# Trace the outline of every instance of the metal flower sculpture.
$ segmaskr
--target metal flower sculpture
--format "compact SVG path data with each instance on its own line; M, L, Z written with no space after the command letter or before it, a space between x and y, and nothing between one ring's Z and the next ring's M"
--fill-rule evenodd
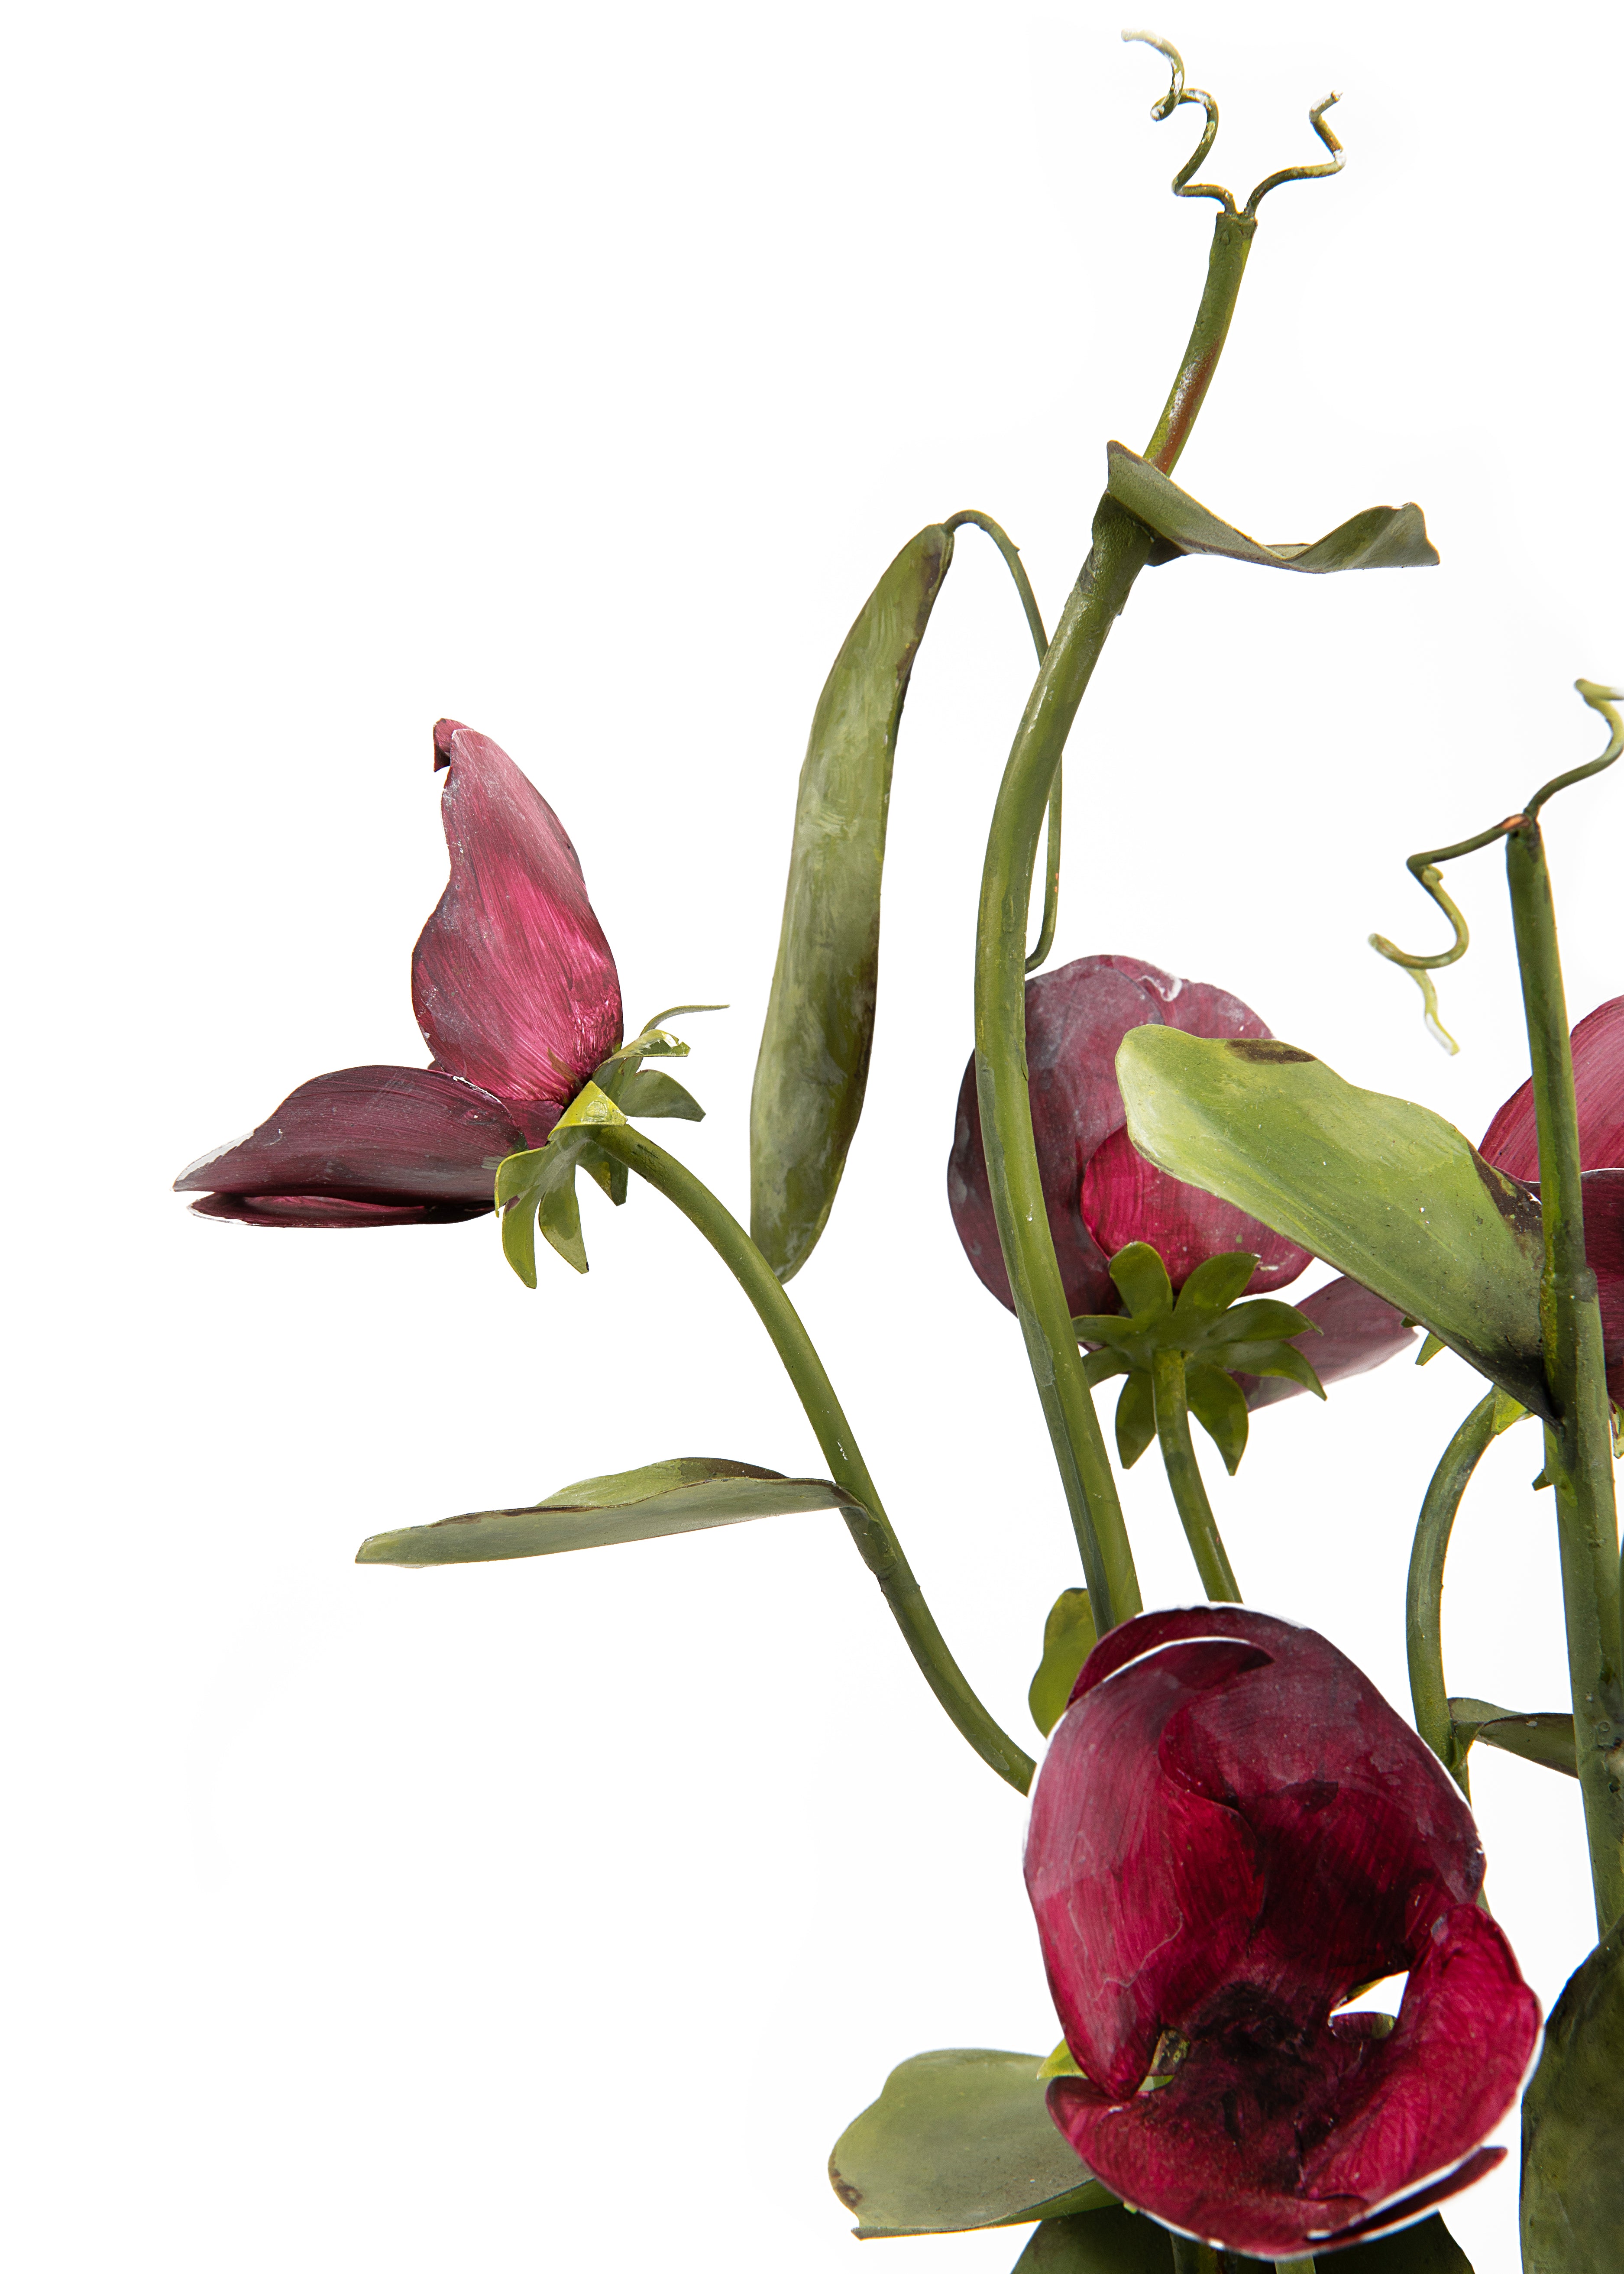
M1440 1764L1350 1662L1317 1633L1235 1606L1143 1615L1115 1629L1088 1657L1034 1788L1025 1866L1049 1977L1076 2071L1049 2084L1049 2113L1091 2171L1129 2205L1210 2245L1268 2260L1322 2254L1402 2225L1490 2169L1505 2153L1479 2144L1515 2097L1539 2037L1539 2012L1500 1928L1477 1904L1484 1863L1472 1818ZM1409 1976L1398 2018L1342 2010L1363 1985L1402 1971Z
M621 998L613 960L589 900L575 850L553 810L492 740L446 719L434 727L434 767L447 771L441 808L452 876L413 951L411 998L434 1063L427 1069L365 1065L304 1082L251 1135L196 1161L177 1181L177 1191L203 1193L193 1212L258 1224L334 1227L464 1220L492 1209L495 1172L504 1156L541 1145L583 1083L621 1042Z

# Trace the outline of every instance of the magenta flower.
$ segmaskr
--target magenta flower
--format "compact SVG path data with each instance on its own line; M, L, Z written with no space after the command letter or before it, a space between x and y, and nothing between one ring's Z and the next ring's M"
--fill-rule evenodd
M450 882L417 940L412 960L413 1009L434 1060L430 1069L367 1065L330 1073L302 1084L251 1135L200 1159L177 1180L177 1190L205 1193L193 1212L259 1224L335 1226L460 1221L492 1209L495 1170L508 1154L540 1145L583 1081L621 1042L621 1002L614 961L589 901L575 851L556 815L506 754L490 739L447 719L434 728L435 767L448 770L440 809L451 859Z
M1027 1837L1026 1873L1051 1989L1077 2070L1049 2086L1049 2112L1087 2166L1129 2204L1210 2245L1268 2260L1320 2255L1404 2225L1492 2167L1505 2151L1478 2145L1515 2098L1539 2038L1539 2012L1500 1929L1476 1904L1484 1864L1471 1816L1438 1760L1350 1662L1317 1633L1235 1606L1143 1615L1110 1631L1086 1662L1038 1775ZM1409 1975L1397 2021L1337 2010L1364 1985L1401 1971Z
M1034 1126L1048 1216L1071 1315L1114 1314L1122 1304L1108 1269L1110 1257L1138 1239L1157 1249L1177 1291L1202 1261L1222 1253L1248 1249L1260 1258L1248 1292L1273 1293L1297 1278L1312 1256L1232 1205L1170 1176L1139 1156L1129 1138L1114 1062L1124 1035L1138 1026L1163 1023L1206 1037L1266 1039L1270 1031L1250 1007L1219 988L1182 980L1134 958L1103 954L1085 958L1027 981L1027 1050ZM1396 1311L1357 1283L1344 1277L1308 1297L1300 1308L1322 1331L1312 1342L1312 1362L1321 1382L1334 1382L1380 1364L1413 1339ZM947 1184L953 1218L969 1260L986 1287L1012 1309L988 1185L973 1060L961 1088ZM1250 1404L1298 1394L1299 1385L1282 1377L1248 1387Z
M1587 1261L1597 1275L1609 1391L1614 1402L1624 1405L1624 996L1605 1002L1573 1028L1571 1040L1578 1119ZM1539 1170L1531 1078L1496 1113L1478 1150L1492 1165L1538 1190Z

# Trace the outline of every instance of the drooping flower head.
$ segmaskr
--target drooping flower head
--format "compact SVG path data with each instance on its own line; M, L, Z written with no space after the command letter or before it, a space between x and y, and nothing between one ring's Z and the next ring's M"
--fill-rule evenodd
M204 1193L194 1212L259 1224L336 1226L462 1220L491 1209L496 1168L507 1155L540 1145L584 1081L620 1044L622 1010L614 960L589 901L576 852L556 815L507 755L487 737L447 719L434 728L434 765L447 772L440 810L452 864L449 883L418 938L411 961L413 1008L434 1060L430 1069L365 1065L304 1082L250 1136L197 1161L177 1180L177 1190Z
M1025 1865L1049 1979L1077 2074L1049 2085L1050 2114L1090 2169L1129 2204L1214 2246L1268 2260L1321 2254L1401 2225L1490 2169L1505 2151L1478 2145L1514 2099L1538 2039L1538 2010L1500 1929L1477 1905L1484 1860L1470 1815L1440 1764L1355 1667L1319 1634L1236 1606L1143 1615L1111 1630L1084 1665L1035 1784ZM1400 1972L1409 1976L1397 2022L1339 2009L1363 1986Z
M1297 1278L1312 1256L1231 1204L1156 1169L1136 1151L1128 1135L1114 1060L1124 1034L1141 1025L1165 1024L1203 1037L1267 1040L1270 1030L1250 1007L1221 988L1182 980L1131 956L1099 955L1079 960L1026 983L1026 1047L1033 1122L1047 1213L1071 1314L1075 1316L1115 1313L1122 1305L1109 1268L1111 1257L1138 1240L1157 1250L1176 1291L1210 1257L1243 1249L1259 1257L1248 1293L1274 1293ZM1340 1279L1308 1297L1300 1307L1320 1330L1312 1357L1320 1381L1329 1383L1380 1363L1414 1338L1395 1311L1352 1280ZM965 1251L985 1286L1012 1309L989 1187L973 1059L961 1086L948 1179L950 1206ZM1298 1383L1279 1377L1247 1389L1253 1405L1298 1393Z

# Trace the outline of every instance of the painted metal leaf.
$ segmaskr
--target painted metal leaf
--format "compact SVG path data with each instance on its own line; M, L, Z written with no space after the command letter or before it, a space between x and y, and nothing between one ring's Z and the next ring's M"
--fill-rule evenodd
M1047 2113L1042 2055L980 2049L946 2049L917 2055L891 2072L881 2095L841 2135L830 2158L830 2180L840 2200L858 2216L857 2238L965 2232L1109 2206L1117 2199L1089 2174Z
M1540 2063L1524 2096L1522 2112L1522 2245L1525 2274L1619 2274L1620 2237L1624 2235L1624 1931L1620 1919L1571 1977L1549 2017Z
M1140 1027L1125 1035L1116 1065L1133 1142L1155 1165L1232 1201L1330 1261L1433 1333L1530 1410L1548 1416L1538 1309L1544 1241L1538 1202L1523 1186L1490 1166L1461 1133L1425 1107L1352 1087L1310 1054L1279 1042L1204 1040L1166 1027Z
M1175 2274L1169 2232L1152 2219L1116 2204L1089 2212L1046 2220L1037 2226L1015 2265L1012 2274Z
M1156 533L1163 547L1152 556L1154 564L1184 553L1206 553L1263 566L1314 574L1382 568L1438 566L1439 557L1427 537L1422 509L1415 503L1365 509L1312 543L1262 544L1220 519L1149 463L1118 442L1108 444L1108 493Z
M1551 1712L1515 1714L1505 1708L1477 1698L1452 1696L1447 1702L1451 1720L1467 1743L1482 1742L1533 1763L1576 1778L1578 1774L1574 1720L1571 1713Z
M820 1479L793 1479L750 1465L708 1457L686 1457L577 1482L531 1507L477 1512L371 1536L361 1545L356 1562L414 1567L476 1562L548 1555L669 1536L786 1514L859 1505L836 1486Z
M1028 1701L1033 1718L1041 1733L1047 1736L1064 1711L1078 1675L1097 1639L1096 1627L1086 1589L1072 1586L1063 1591L1049 1611L1045 1624L1041 1659L1029 1687Z
M936 524L921 531L894 558L851 628L820 695L801 772L779 946L756 1073L751 1108L751 1234L781 1281L787 1281L808 1257L827 1220L861 1113L871 1051L877 980L881 889L889 797L897 732L913 662L952 556L952 532Z

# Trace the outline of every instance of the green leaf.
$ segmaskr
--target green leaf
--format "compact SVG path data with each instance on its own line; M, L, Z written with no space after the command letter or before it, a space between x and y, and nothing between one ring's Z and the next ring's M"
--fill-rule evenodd
M1578 1774L1574 1719L1571 1713L1549 1712L1519 1714L1477 1698L1451 1697L1447 1704L1452 1723L1463 1733L1466 1745L1480 1741L1533 1763L1576 1778Z
M527 1286L536 1288L534 1231L537 1220L547 1241L582 1274L589 1269L573 1182L577 1169L585 1168L617 1206L626 1199L628 1175L625 1166L591 1141L590 1128L625 1122L626 1117L606 1090L589 1080L573 1099L542 1147L508 1156L498 1167L494 1190L495 1204L502 1213L502 1243L508 1261Z
M1064 1590L1051 1608L1045 1623L1041 1660L1029 1688L1028 1703L1035 1724L1047 1736L1064 1711L1073 1685L1098 1637L1086 1589L1073 1587Z
M1016 2263L1013 2274L1173 2274L1174 2262L1169 2232L1152 2219L1116 2204L1089 2212L1046 2220L1036 2228Z
M1423 513L1417 504L1367 508L1313 543L1261 544L1222 521L1143 458L1116 441L1108 445L1108 491L1134 516L1154 531L1168 549L1159 559L1195 553L1212 554L1267 567L1318 574L1358 569L1438 565L1439 556L1427 538Z
M776 1472L725 1459L690 1456L576 1482L532 1507L477 1512L372 1536L362 1543L356 1562L416 1567L530 1557L663 1537L804 1510L859 1506L848 1494L824 1480L786 1478Z
M1142 1154L1171 1174L1224 1198L1326 1259L1414 1318L1524 1405L1548 1417L1538 1307L1544 1243L1537 1201L1485 1162L1461 1133L1425 1107L1350 1086L1310 1054L1277 1042L1206 1040L1168 1027L1141 1027L1125 1035L1116 1061L1132 1140Z
M1525 2274L1619 2274L1620 2236L1624 2236L1624 1920L1620 1920L1574 1974L1548 2018L1541 2059L1522 2103L1522 2245Z
M1181 1319L1214 1318L1229 1310L1247 1287L1256 1269L1258 1258L1244 1250L1237 1250L1208 1257L1190 1274L1178 1295L1175 1307Z
M858 2216L858 2238L963 2232L1110 2205L1117 2200L1083 2165L1047 2113L1041 2055L978 2049L947 2049L917 2055L891 2072L880 2097L844 2131L830 2158L830 2181L843 2202Z
M1275 1340L1318 1330L1314 1321L1301 1311L1276 1299L1261 1298L1237 1305L1209 1329L1204 1340L1210 1348L1231 1342Z
M1111 1260L1108 1269L1132 1319L1139 1327L1171 1316L1174 1307L1171 1283L1163 1261L1155 1248L1147 1243L1138 1240L1124 1246Z
M1184 1371L1188 1407L1217 1446L1230 1476L1235 1475L1246 1446L1249 1432L1249 1413L1244 1396L1230 1374L1215 1366L1188 1363Z
M779 945L756 1074L751 1109L751 1233L781 1282L788 1280L809 1256L830 1213L862 1106L873 1035L877 975L881 889L889 796L897 731L913 662L953 553L952 532L933 524L911 539L891 563L846 636L817 703L801 774Z
M625 1115L700 1121L705 1118L703 1110L688 1091L672 1077L655 1068L640 1068L621 1084L618 1102Z
M1129 1376L1119 1397L1115 1417L1116 1436L1119 1457L1124 1470L1132 1468L1156 1435L1152 1381L1149 1373L1136 1371Z
M1437 2213L1366 2244L1352 2247L1324 2261L1327 2267L1335 2265L1345 2274L1473 2274L1470 2263Z

